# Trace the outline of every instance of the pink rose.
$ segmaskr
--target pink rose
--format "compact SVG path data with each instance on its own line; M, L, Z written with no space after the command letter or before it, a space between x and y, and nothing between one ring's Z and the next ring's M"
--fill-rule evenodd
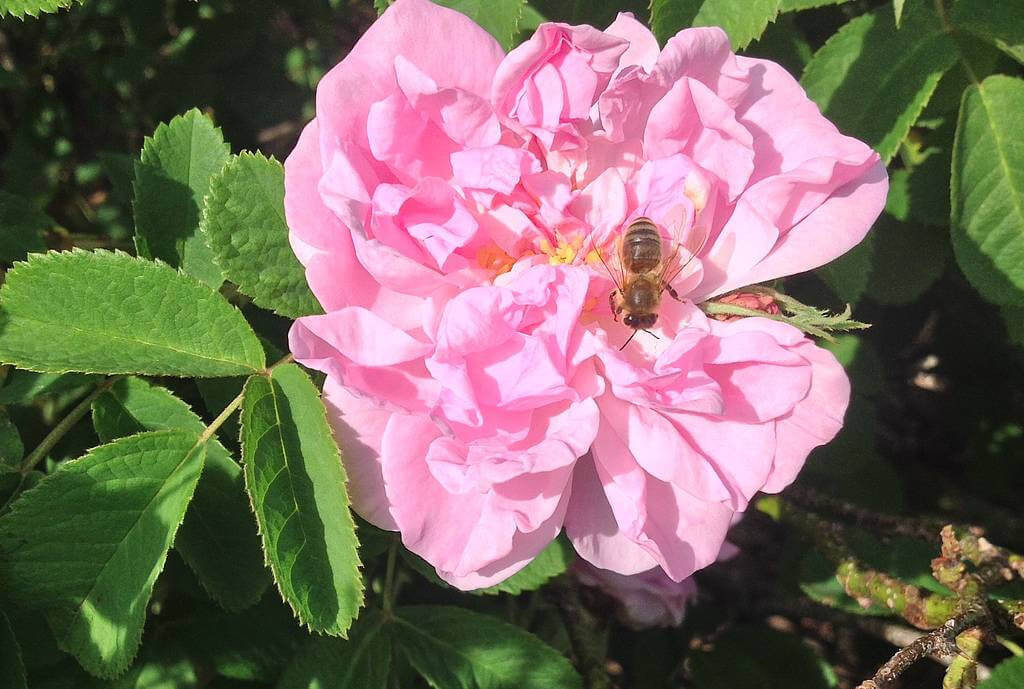
M572 573L580 583L600 590L614 601L618 618L629 627L638 630L656 627L678 627L683 621L686 605L697 595L697 585L691 577L677 582L668 577L662 570L656 567L644 572L628 576L595 567L579 559L572 565Z
M826 121L791 76L772 62L735 56L719 29L686 29L661 50L648 30L624 13L605 31L549 23L506 57L492 38L463 15L422 0L398 0L317 87L317 113L286 162L286 207L291 243L326 314L302 318L293 325L289 342L297 361L326 373L325 398L345 456L354 508L373 524L401 532L405 544L461 589L490 585L521 569L564 528L583 558L626 575L659 567L677 582L716 559L731 518L759 491L779 491L793 480L811 449L831 439L840 428L849 396L848 380L834 358L787 324L765 319L709 320L695 304L746 285L818 267L860 242L884 204L888 181L879 156ZM617 240L634 218L650 217L683 270L671 283L682 301L663 296L656 324L619 351L633 330L614 318L608 301L618 279Z

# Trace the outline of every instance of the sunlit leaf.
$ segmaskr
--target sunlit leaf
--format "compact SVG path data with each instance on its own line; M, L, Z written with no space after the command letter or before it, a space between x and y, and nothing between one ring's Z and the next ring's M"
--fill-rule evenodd
M266 555L280 592L302 622L317 632L343 636L364 602L354 523L348 508L345 473L319 395L306 374L294 363L275 368L271 376L253 375L246 384L242 418L242 441L246 483L258 521Z
M741 49L760 36L770 22L774 21L781 8L781 0L651 0L651 28L660 41L665 42L679 31L692 26L718 26L726 31L734 49Z
M145 140L140 160L135 163L134 208L140 255L163 260L213 287L220 287L223 277L200 231L200 214L204 197L208 191L211 177L222 169L229 158L230 150L220 132L207 117L194 108L157 128L153 135Z
M808 65L801 80L808 94L843 133L862 139L875 148L886 162L892 158L929 100L943 74L958 61L956 45L932 12L914 6L907 12L899 29L895 27L892 8L882 7L854 19L844 26L821 47Z
M126 669L138 649L150 594L202 470L205 446L195 434L179 431L142 433L97 448L79 460L67 462L16 501L11 511L0 518L0 583L5 592L24 606L44 611L61 648L74 655L87 670L102 677L115 677Z
M252 297L256 304L291 318L323 312L307 285L304 270L289 245L287 224L284 215L284 172L280 163L257 154L244 153L231 159L220 173L213 177L203 211L202 230L215 254L215 259L228 279L237 284L242 292Z
M205 468L175 541L175 547L211 596L228 610L240 610L257 602L270 582L269 572L265 567L255 522L244 487L242 469L218 441L211 439L208 444ZM166 389L129 376L120 380L93 402L93 421L98 435L105 441L147 430L183 430L202 435L206 424L183 402Z
M263 348L241 313L210 288L164 265L118 253L76 251L35 254L9 272L0 293L0 361L35 371L61 373L70 371L211 377L245 374L265 366Z
M967 89L962 102L953 152L952 175L952 238L958 264L973 286L988 300L1002 305L1024 305L1024 142L1020 135L1019 115L1024 109L1024 80L996 74Z

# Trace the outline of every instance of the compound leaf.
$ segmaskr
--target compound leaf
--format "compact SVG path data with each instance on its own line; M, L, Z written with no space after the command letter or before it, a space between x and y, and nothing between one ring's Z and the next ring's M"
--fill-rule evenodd
M175 541L175 547L209 594L227 610L238 611L254 604L259 600L271 580L264 564L255 523L245 491L241 468L219 442L212 438L208 443L205 468ZM146 430L183 430L198 434L204 433L205 425L189 406L166 389L137 378L122 378L93 402L93 421L98 435L105 441Z

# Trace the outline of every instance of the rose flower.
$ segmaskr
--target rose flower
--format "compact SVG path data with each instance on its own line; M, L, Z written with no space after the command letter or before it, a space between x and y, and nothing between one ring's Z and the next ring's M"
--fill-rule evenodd
M707 319L697 304L737 288L821 266L859 243L884 205L888 180L879 156L864 144L839 133L787 72L773 62L734 55L724 32L713 28L685 29L660 49L651 32L625 13L606 29L547 23L506 56L493 38L463 15L422 0L397 0L317 87L316 114L285 163L286 207L291 243L326 314L298 319L289 334L296 361L326 373L325 400L343 451L354 509L374 525L400 532L404 544L460 589L488 586L520 570L563 529L585 561L627 575L659 567L676 582L716 560L731 519L759 491L777 492L794 479L811 449L830 440L840 428L849 397L849 381L834 358L789 324L758 317L721 321ZM665 290L652 327L634 332L613 309L622 278L618 245L629 224L643 216L658 228L676 300Z

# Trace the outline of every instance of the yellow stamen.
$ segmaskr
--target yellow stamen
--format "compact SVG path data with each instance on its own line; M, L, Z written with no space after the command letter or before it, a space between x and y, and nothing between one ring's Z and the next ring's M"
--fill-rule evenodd
M540 251L549 257L549 262L551 265L570 264L574 262L578 253L582 246L582 238L576 237L570 241L560 238L558 246L554 248L548 240L543 239L538 242L538 247Z

